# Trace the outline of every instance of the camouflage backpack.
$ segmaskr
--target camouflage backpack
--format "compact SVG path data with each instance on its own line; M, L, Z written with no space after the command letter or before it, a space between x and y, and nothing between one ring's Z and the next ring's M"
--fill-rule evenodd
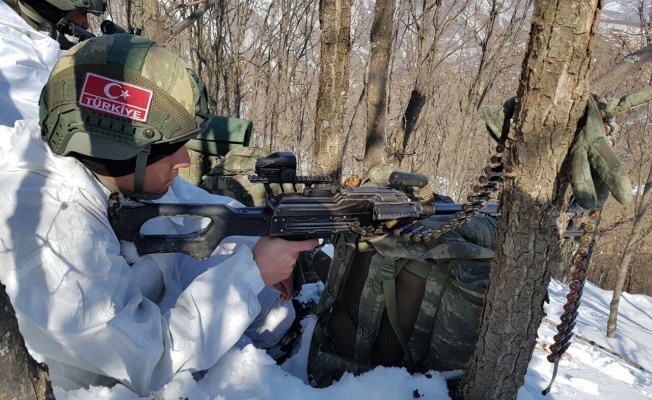
M269 155L270 151L257 147L240 147L229 151L225 156L222 163L213 168L204 178L202 187L210 193L227 196L235 199L247 206L251 206L260 207L265 205L266 193L263 184L259 183L254 184L249 181L248 175L255 174L255 167L256 161Z
M478 216L450 232L426 242L409 241L390 235L357 244L355 235L341 235L335 244L333 259L317 309L318 320L312 339L308 364L308 376L314 386L325 387L341 377L344 372L359 374L378 366L392 366L405 367L411 372L458 370L468 366L478 337L485 291L489 278L490 263L493 256L496 221L492 217ZM441 215L418 221L427 228L434 229L446 224L450 217Z

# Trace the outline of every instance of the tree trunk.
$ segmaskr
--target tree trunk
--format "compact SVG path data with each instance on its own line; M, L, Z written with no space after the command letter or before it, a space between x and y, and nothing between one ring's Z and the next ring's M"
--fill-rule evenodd
M417 74L407 105L397 129L390 135L387 155L393 157L389 160L394 166L399 166L405 155L407 145L412 135L416 131L421 113L427 102L428 97L437 89L433 86L431 77L435 72L438 61L437 55L439 50L440 39L445 27L452 18L445 21L442 17L442 6L440 0L426 0L421 14L418 34L420 39Z
M614 338L616 333L618 312L620 299L633 257L637 248L640 248L640 240L643 236L643 222L647 215L648 208L650 201L650 194L652 190L652 168L650 168L642 195L636 199L637 203L634 213L634 222L621 258L615 287L610 305L610 313L607 325L607 337Z
M150 39L158 43L166 37L164 29L164 22L161 18L161 12L158 0L144 0L143 4L144 10L144 34Z
M24 340L20 332L14 311L4 285L0 283L0 330L0 375L2 379L0 386L0 399L54 399L52 388L48 377L47 366L36 362L27 351Z
M321 67L319 91L316 108L315 141L312 172L314 174L331 176L335 177L340 175L344 140L344 120L349 90L349 64L351 43L350 38L351 8L352 0L320 0L321 47Z
M590 62L590 44L597 30L602 3L597 0L540 0L535 2L529 43L519 87L512 136L515 140L504 153L505 171L516 173L517 177L505 182L503 196L503 209L496 242L496 252L484 309L480 337L472 363L463 378L459 393L466 399L502 398L516 398L518 390L522 385L536 342L537 330L544 314L542 307L553 267L559 262L560 252L557 217L562 208L568 180L562 172L562 166L588 99L588 81Z
M629 237L624 249L619 265L618 275L610 304L610 312L607 324L607 337L614 338L616 333L619 304L633 255L633 251L634 243L640 238L635 234L640 231L640 225L638 220L636 220L632 228L632 236Z
M385 152L386 108L386 91L391 48L393 37L393 18L396 6L394 1L377 2L370 37L371 46L366 88L367 100L367 129L364 161L365 173L373 166L385 161Z

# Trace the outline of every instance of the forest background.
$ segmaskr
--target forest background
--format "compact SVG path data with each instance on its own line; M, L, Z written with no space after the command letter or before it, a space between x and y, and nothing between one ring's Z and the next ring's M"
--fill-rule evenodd
M636 108L629 108L620 114L616 149L634 187L634 203L623 207L611 199L604 207L588 279L613 292L607 337L614 337L620 291L652 295L652 266L646 263L652 226L647 210L652 186L652 164L648 138L652 43L651 0L480 0L366 1L348 0L292 1L259 1L193 0L183 3L157 0L111 1L106 16L127 29L138 28L147 36L181 55L205 80L216 114L252 120L255 127L254 145L271 150L293 151L299 158L300 174L330 175L342 180L354 174L365 177L370 167L382 162L404 171L427 174L435 191L463 203L496 149L485 129L482 112L484 106L498 105L517 94L517 103L503 162L509 176L503 181L502 210L480 336L471 366L462 379L460 395L470 398L515 398L531 357L551 275L567 284L574 261L569 255L579 242L562 239L571 214L563 212L568 201L566 154L581 122L589 91L616 103L633 93L644 93ZM201 157L195 154L195 163L186 173L189 179L199 184ZM18 330L8 317L6 327L9 333Z
M320 162L335 157L336 167L343 179L353 174L363 176L370 167L384 161L398 169L427 175L435 191L463 203L495 148L486 131L480 110L483 106L501 104L516 93L530 27L531 1L519 0L412 1L401 0L394 3L353 0L350 12L350 47L339 46L350 53L349 65L341 67L344 77L328 77L334 85L346 85L339 100L329 106L341 125L316 124L318 104L320 72L327 71L320 60L322 40L339 41L337 34L325 39L320 28L320 1L226 1L163 2L156 0L111 0L108 16L124 28L143 28L143 34L178 53L205 79L216 114L252 120L254 125L254 145L275 151L294 151L304 174L325 171ZM614 290L624 252L632 256L623 291L652 295L652 236L648 235L652 222L647 214L643 184L652 170L649 106L643 106L620 118L616 149L635 187L636 202L625 208L611 199L606 204L588 279L605 289ZM651 0L606 0L596 41L593 45L592 75L599 78L625 56L652 43ZM608 93L598 93L609 101L649 86L652 77L649 65L642 65L632 77L621 77ZM628 245L634 221L639 219L637 241ZM562 281L567 270L554 274ZM335 23L343 17L338 9Z

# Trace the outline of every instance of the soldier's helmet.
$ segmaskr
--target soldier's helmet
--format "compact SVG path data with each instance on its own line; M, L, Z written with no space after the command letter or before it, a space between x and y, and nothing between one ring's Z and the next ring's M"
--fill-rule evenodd
M203 83L186 65L181 58L148 39L130 34L114 34L89 39L74 47L61 58L54 68L42 92L40 100L40 119L43 137L53 152L59 155L76 157L96 174L114 176L136 173L136 192L141 192L145 167L176 151L199 132L209 116L207 96Z
M34 21L40 24L46 21L56 25L62 19L68 19L75 11L85 11L92 14L100 15L106 11L106 0L17 0L19 8L24 14Z

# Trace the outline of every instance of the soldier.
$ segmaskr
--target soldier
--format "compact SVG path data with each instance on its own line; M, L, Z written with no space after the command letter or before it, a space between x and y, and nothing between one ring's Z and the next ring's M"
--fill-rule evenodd
M56 65L42 92L40 121L27 120L13 128L0 127L0 133L7 138L0 143L0 188L4 206L0 212L0 280L5 284L28 348L36 360L47 363L53 384L66 390L93 385L113 385L119 381L143 397L162 386L180 371L203 371L213 366L234 344L251 342L260 347L271 347L282 337L294 320L293 305L280 299L291 296L291 273L299 252L316 247L317 241L287 241L276 238L226 238L205 262L181 254L153 254L140 257L131 245L119 242L108 220L109 197L116 194L152 202L226 204L240 206L235 200L211 194L177 177L179 169L190 164L185 143L196 135L206 121L205 92L180 58L141 36L118 34L89 39L69 50ZM196 221L162 220L149 227L147 234L181 234L197 230Z
M101 15L107 8L104 0L81 1L71 0L0 0L0 72L0 110L0 125L13 126L16 120L30 118L38 118L38 98L51 70L66 49L70 48L76 40L62 33L63 26L69 27L71 23L85 30L89 29L88 14Z

